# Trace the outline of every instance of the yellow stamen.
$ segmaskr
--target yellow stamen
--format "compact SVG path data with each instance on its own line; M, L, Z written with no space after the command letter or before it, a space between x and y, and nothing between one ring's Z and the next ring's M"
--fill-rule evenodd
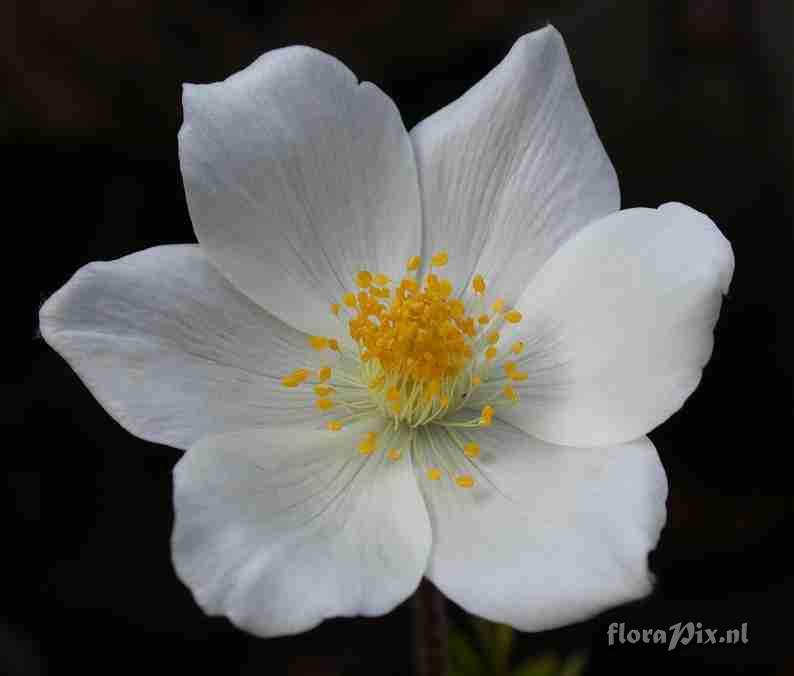
M304 382L312 374L306 369L297 369L290 374L282 378L282 385L288 387L296 387Z
M498 298L493 302L492 307L492 312L499 313L503 310L505 303L504 299Z
M308 340L310 346L314 349L319 351L325 349L328 345L328 339L324 337L320 336L310 336Z
M427 470L426 475L429 480L436 481L440 479L442 475L441 471L437 468L431 468Z
M453 318L458 319L462 318L465 313L465 305L459 299L455 298L450 300L449 303L450 313Z
M479 422L480 426L490 426L492 422L494 411L493 407L489 405L485 405L481 412L481 416Z
M507 322L515 324L521 321L522 317L522 313L517 310L513 309L504 314L504 317Z
M341 430L343 425L341 421L337 420L331 420L326 423L326 428L330 431L336 432Z
M461 475L455 478L455 481L458 486L464 488L470 488L474 486L474 480L471 475L465 474L466 475Z
M506 398L513 402L517 402L519 399L519 397L515 390L509 385L503 388L502 392Z
M396 448L392 448L387 452L387 456L390 461L395 461L399 460L402 454L400 450Z
M524 349L525 345L523 341L517 341L517 342L513 344L510 351L517 355L521 353Z
M425 391L425 396L428 401L440 393L441 386L440 382L437 380L431 380L427 385Z
M527 372L519 371L514 371L509 374L510 379L517 382L523 381L527 380L528 376Z
M422 266L423 260L414 255L407 263L407 275L394 286L387 275L360 269L354 275L353 291L344 293L340 302L330 304L331 313L341 319L340 311L346 308L344 320L356 350L339 363L338 382L346 385L330 385L333 374L331 366L323 366L314 373L301 368L281 378L285 387L296 387L315 375L315 406L323 412L341 405L352 414L351 419L380 413L395 420L395 432L402 423L415 427L427 424L463 407L467 397L482 381L480 371L484 362L495 359L500 336L494 325L495 314L481 309L470 316L460 293L456 293L450 280L440 276L438 269L450 263L447 251L441 249L430 258L430 271L422 279L415 274ZM342 353L342 340L326 336L308 336L309 346L318 351L328 349ZM475 294L484 295L486 287L483 275L474 275L471 283ZM504 371L511 377L526 377L511 364ZM329 430L339 431L344 423L340 420L325 424ZM486 408L480 424L490 424L492 413ZM498 298L493 308L501 312L505 302ZM512 311L506 319L515 320L517 311ZM366 443L365 448L375 444L374 440ZM454 473L444 472L453 478Z
M444 249L434 254L431 259L431 262L434 267L441 267L447 264L448 260L448 254Z
M377 443L377 435L373 432L369 432L364 438L359 441L358 449L361 454L367 456L372 454L375 450Z
M516 372L516 364L513 362L507 362L502 366L506 376L510 377L512 373Z
M463 451L466 456L470 458L478 457L480 453L480 449L479 445L475 442L468 442L464 447Z
M364 270L359 272L355 275L355 280L357 285L362 289L367 288L371 285L372 281L372 274L369 272Z
M405 277L401 282L401 288L402 288L410 292L414 293L418 290L418 286L417 281L410 277Z

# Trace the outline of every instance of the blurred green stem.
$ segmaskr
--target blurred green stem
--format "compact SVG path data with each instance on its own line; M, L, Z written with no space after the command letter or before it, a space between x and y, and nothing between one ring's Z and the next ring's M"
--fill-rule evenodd
M447 676L447 637L448 627L446 611L446 599L428 580L423 579L413 598L414 616L414 646L415 672L416 676Z

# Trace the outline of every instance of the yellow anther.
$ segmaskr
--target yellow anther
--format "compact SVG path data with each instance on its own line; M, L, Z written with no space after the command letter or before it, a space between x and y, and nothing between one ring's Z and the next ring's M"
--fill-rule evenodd
M519 399L519 397L515 390L509 385L503 388L502 392L504 396L508 399L513 402L517 402Z
M411 292L416 292L418 289L418 285L415 279L409 277L405 277L401 282L401 287Z
M523 350L525 346L524 342L522 341L517 341L517 342L513 344L511 348L511 352L515 354L520 354Z
M320 336L310 336L308 339L309 345L314 349L319 351L324 349L328 346L329 342L327 338Z
M297 369L290 374L282 378L282 385L289 387L295 387L303 383L312 374L306 369Z
M315 385L314 390L315 394L320 397L325 397L335 392L334 388L332 387L321 385L317 384L319 385Z
M465 311L465 306L461 300L456 298L449 301L450 313L453 318L460 318L464 315Z
M466 488L470 488L474 486L474 480L472 476L467 474L459 476L455 478L455 482L459 487Z
M496 313L500 313L504 308L505 302L503 298L498 298L493 302L492 306L492 311Z
M400 414L402 407L402 403L399 401L393 401L389 403L389 408L395 416Z
M340 351L340 347L339 344L337 340L329 337L328 341L328 345L329 349L336 351Z
M425 422L442 413L435 406L425 406L434 398L441 400L441 382L454 384L467 367L467 362L474 359L478 329L475 318L466 314L466 305L456 295L450 281L430 272L423 281L410 274L402 279L395 290L379 287L390 282L386 276L372 275L366 290L344 296L343 303L359 311L347 322L351 338L356 344L368 379L379 378L400 390L400 400L387 399L388 389L370 381L369 388L378 388L369 395L380 398L379 408L388 410L389 401L400 401L411 409L407 419L418 414ZM432 257L433 266L441 266L448 262L448 252L441 251ZM422 262L418 256L408 261L407 269L412 272L420 268ZM366 281L359 272L357 283ZM448 406L451 397L447 394L444 406ZM332 339L328 338L328 345L333 347Z
M480 446L475 442L469 442L465 444L463 451L466 456L470 458L474 458L479 456L480 452Z
M471 380L472 384L472 386L478 386L480 385L482 381L480 376L478 375L474 375Z
M352 292L348 292L343 295L342 300L345 305L350 308L355 308L357 303L356 295Z
M363 455L369 456L375 451L377 444L377 436L375 432L370 432L365 435L365 437L358 442L358 451Z
M509 376L516 371L516 364L513 362L506 362L503 366L504 371L506 376L510 377Z
M447 407L449 404L450 400L448 396L446 395L441 395L439 402L441 407Z
M316 407L322 411L326 411L332 408L334 404L332 400L328 398L320 398L315 401Z
M441 384L438 380L434 379L427 384L425 391L425 397L429 400L439 394L441 388Z
M331 377L332 373L332 369L327 366L323 366L318 371L318 379L322 382L327 382Z
M340 304L336 303L332 303L330 307L331 307L331 311L334 316L338 316L341 308Z
M483 314L479 316L478 321L481 325L485 325L489 323L490 322L490 318L488 314Z
M372 379L369 384L369 387L373 389L377 389L381 388L384 383L386 379L385 375L382 374Z
M515 324L521 321L522 317L522 313L517 310L513 309L504 314L504 317L507 322Z
M330 431L336 432L341 430L343 426L342 422L338 420L331 420L326 423L326 428Z
M476 274L472 281L472 285L474 292L481 295L485 292L486 286L485 281L482 275Z
M437 267L441 267L447 264L449 258L447 251L442 250L432 255L431 262L432 266Z
M519 382L527 380L528 376L527 372L519 371L514 371L508 375L511 380Z
M479 422L480 426L489 426L491 425L494 412L493 407L489 405L485 405L481 412L481 416Z
M489 346L485 351L485 357L487 360L491 360L496 357L497 353L497 349L493 346Z
M441 471L437 468L431 468L427 470L426 475L429 480L436 481L440 479L442 475Z
M489 345L495 345L499 341L500 335L498 331L493 331L486 335L486 340Z
M372 274L369 272L364 270L358 272L355 276L355 280L357 285L362 289L367 288L371 285L372 281Z
M399 401L400 397L400 391L397 387L393 386L388 389L387 395L387 399L392 402Z
M402 454L400 450L396 448L392 448L387 452L387 456L390 461L396 461L400 459Z
M379 286L384 286L390 283L391 279L386 275L382 273L377 273L374 277L374 283Z

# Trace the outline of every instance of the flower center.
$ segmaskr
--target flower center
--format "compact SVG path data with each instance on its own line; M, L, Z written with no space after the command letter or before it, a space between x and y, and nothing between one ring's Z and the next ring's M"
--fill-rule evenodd
M521 319L520 311L506 309L504 301L498 298L488 307L485 299L486 283L481 275L474 275L468 296L463 289L457 295L451 281L439 274L448 261L448 253L442 250L431 257L428 272L422 280L418 274L422 260L416 255L407 262L405 276L397 284L384 274L361 270L354 277L356 292L346 292L339 303L332 303L331 310L351 339L352 348L331 337L311 336L308 343L325 360L316 371L316 407L326 414L341 408L346 414L326 422L328 430L337 431L350 422L373 415L384 419L384 432L390 430L392 444L386 456L396 462L402 455L399 445L407 446L412 453L420 429L432 423L439 425L450 442L469 459L479 454L479 444L461 436L463 429L490 426L495 406L514 404L519 398L511 383L527 379L510 358L519 356L525 346L519 340L499 357L500 329L507 323L517 324ZM480 415L471 420L449 420L449 416L463 407L479 387L485 394ZM296 388L314 377L314 369L299 368L282 379L283 386ZM363 455L373 454L380 446L377 433L372 432L359 442L358 451ZM465 473L454 479L458 486L471 487L475 481ZM441 470L433 466L426 472L429 480L441 479ZM505 375L493 379L491 372L500 365Z

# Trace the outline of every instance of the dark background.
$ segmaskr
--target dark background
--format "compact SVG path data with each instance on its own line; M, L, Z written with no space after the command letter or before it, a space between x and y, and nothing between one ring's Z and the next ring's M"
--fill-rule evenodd
M552 21L567 41L583 94L620 178L624 206L654 206L675 198L711 215L733 244L738 265L718 327L716 349L699 389L682 410L652 434L670 479L669 520L651 564L660 581L653 597L579 625L518 639L518 654L589 651L588 673L794 674L792 499L792 257L794 253L794 88L791 1L521 2L514 0L292 3L154 0L11 2L0 8L0 62L9 93L0 104L5 196L6 268L20 267L4 298L11 303L9 325L22 330L27 358L7 357L12 405L4 413L24 434L6 437L3 456L9 487L3 494L5 567L0 624L0 673L27 674L161 672L239 674L403 674L410 670L411 606L406 604L384 619L330 621L299 637L260 641L201 613L172 571L168 547L172 515L170 473L179 452L132 438L104 413L64 362L37 337L37 309L78 267L92 260L107 260L157 244L194 241L178 170L176 136L181 117L180 83L220 80L269 49L297 42L319 47L344 60L360 78L374 81L396 100L408 128L465 91L500 60L518 35ZM628 628L661 628L691 620L721 630L748 624L748 646L607 646L607 624L623 620Z

